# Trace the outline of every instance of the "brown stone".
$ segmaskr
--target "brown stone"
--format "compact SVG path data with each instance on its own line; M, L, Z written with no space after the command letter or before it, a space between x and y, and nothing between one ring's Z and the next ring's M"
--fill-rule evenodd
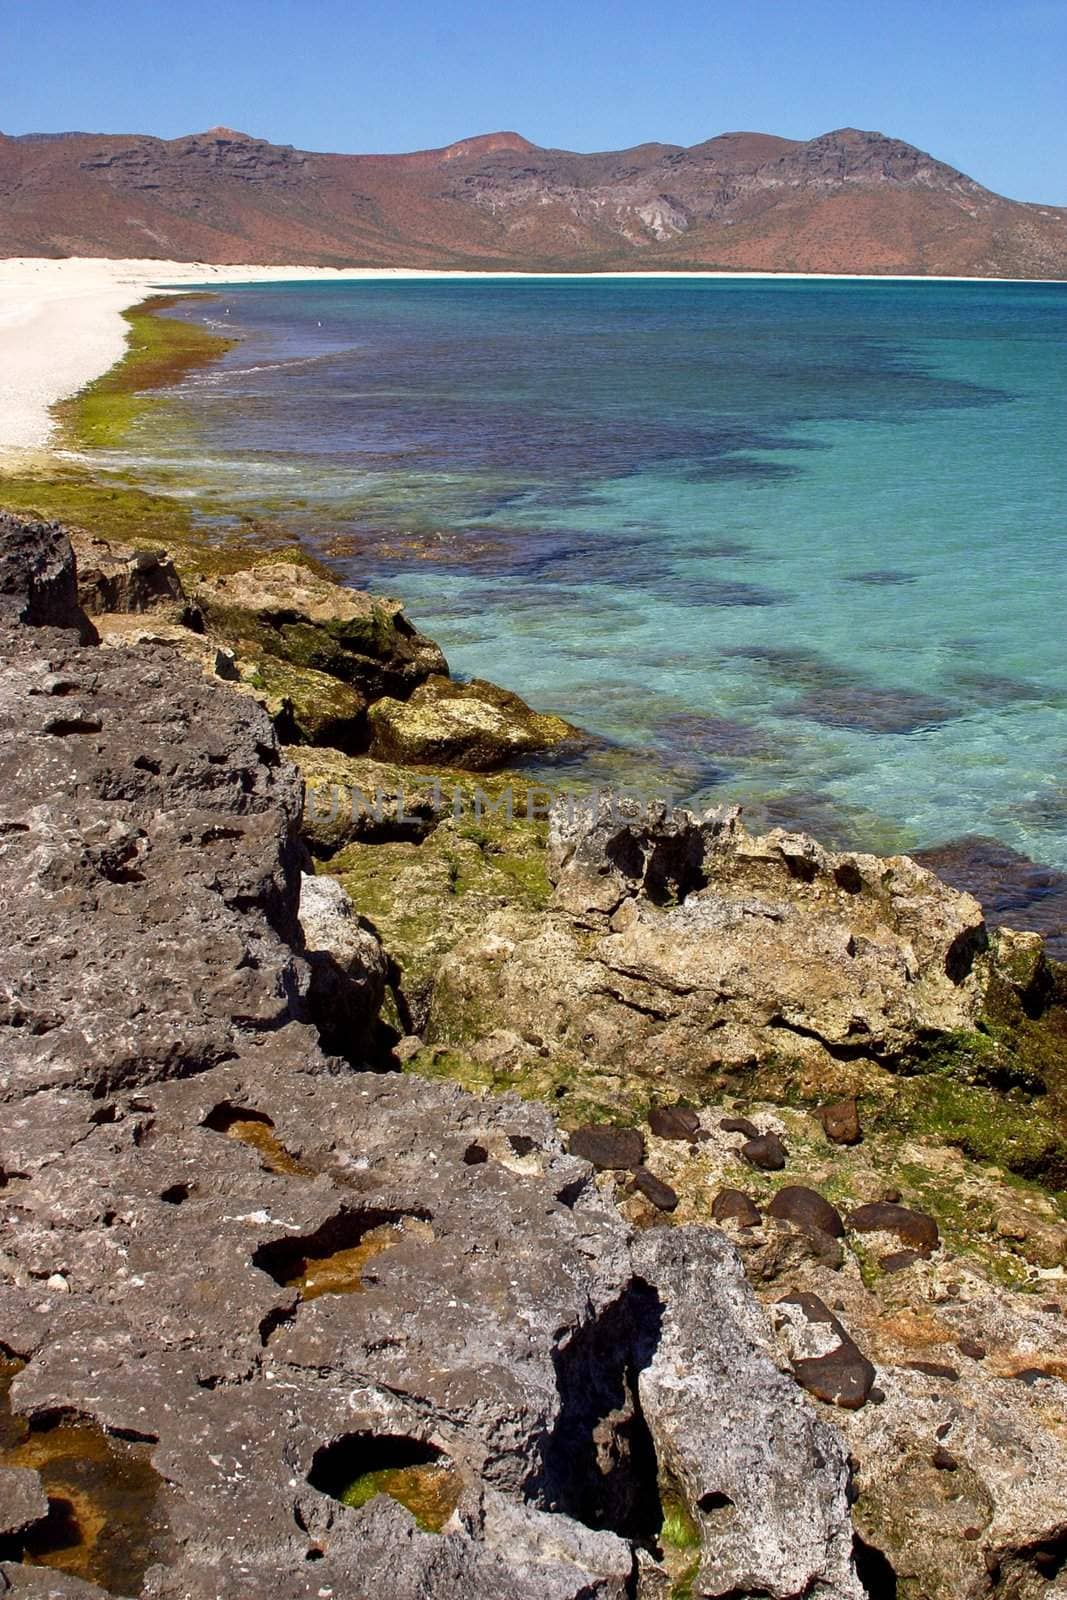
M765 1135L749 1138L741 1148L740 1155L751 1165L761 1170L776 1171L783 1169L786 1163L787 1153L782 1141L776 1133L771 1132Z
M618 1128L605 1125L587 1124L571 1132L568 1148L571 1154L587 1160L598 1170L627 1170L642 1166L645 1152L644 1140L638 1129L630 1127Z
M819 1356L792 1355L792 1369L799 1383L819 1400L849 1410L861 1409L869 1397L876 1374L874 1366L864 1355L841 1322L819 1297L809 1293L796 1293L784 1297L777 1304L797 1308L810 1325L827 1325L839 1341L836 1347Z
M927 1255L940 1246L940 1237L936 1222L928 1215L901 1205L884 1202L862 1205L849 1216L849 1227L856 1232L884 1232L895 1233L905 1245Z
M747 1140L760 1137L759 1129L748 1119L737 1117L727 1117L720 1120L719 1127L723 1132L743 1134Z
M797 1185L789 1185L779 1190L767 1208L769 1214L779 1219L789 1221L803 1227L821 1231L836 1239L844 1236L844 1226L840 1215L834 1206L813 1189Z
M654 1206L661 1211L670 1212L677 1208L680 1199L674 1189L657 1177L644 1166L639 1166L634 1170L633 1188L642 1194Z
M862 1134L855 1097L850 1097L825 1105L819 1109L818 1115L827 1138L833 1143L843 1145L853 1145L861 1142Z
M683 1102L677 1104L669 1107L654 1107L649 1113L649 1125L652 1133L661 1138L688 1142L698 1137L701 1132L699 1114Z
M762 1219L758 1210L751 1198L742 1191L732 1188L727 1188L719 1191L712 1205L712 1217L717 1222L732 1220L742 1227L758 1227Z
M925 1257L920 1252L905 1249L887 1254L879 1258L879 1265L884 1272L891 1274L904 1270Z

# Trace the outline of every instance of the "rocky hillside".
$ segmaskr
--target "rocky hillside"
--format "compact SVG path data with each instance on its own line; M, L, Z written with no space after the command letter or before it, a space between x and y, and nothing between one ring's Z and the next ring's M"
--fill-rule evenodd
M620 152L585 154L539 148L515 133L494 134L411 155L371 156L309 153L221 128L171 141L136 135L0 136L0 254L160 257L226 263L294 263L617 270L704 267L735 269L1037 277L1067 277L1067 210L1008 201L913 146L881 134L844 128L805 142L747 133L725 134L689 148L651 143Z
M1044 1597L1058 1592L1067 1556L1064 1059L1065 977L1032 934L991 932L977 903L907 860L829 853L801 835L750 836L735 815L620 815L596 806L529 818L501 761L578 735L490 684L461 687L395 603L341 589L291 559L216 573L79 534L80 566L57 526L0 517L0 1387L0 1592L31 1600L298 1600L335 1594L394 1600L657 1600Z

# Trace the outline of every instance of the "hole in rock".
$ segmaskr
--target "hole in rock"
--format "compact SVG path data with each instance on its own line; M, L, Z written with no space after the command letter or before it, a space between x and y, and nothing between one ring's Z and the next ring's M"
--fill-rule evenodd
M38 1472L50 1505L47 1517L22 1534L5 1542L4 1557L31 1565L50 1567L118 1594L140 1595L147 1569L167 1556L169 1539L157 1504L162 1481L149 1462L149 1446L119 1439L86 1420L42 1419L28 1422L11 1411L10 1386L22 1363L0 1360L0 1466L29 1468Z
M662 1304L654 1288L636 1279L599 1316L580 1326L553 1354L560 1405L556 1424L544 1447L540 1480L532 1486L534 1497L549 1510L562 1512L597 1530L609 1530L652 1547L664 1521L655 1448L638 1400L638 1374L653 1360L662 1328Z
M700 1510L708 1514L733 1507L734 1503L727 1494L716 1492L709 1492L701 1497L697 1503Z
M191 1192L189 1186L183 1183L176 1183L160 1193L160 1200L171 1205L181 1205L190 1197Z
M380 1493L388 1495L406 1507L425 1531L440 1532L457 1505L462 1484L453 1462L441 1449L409 1437L356 1433L342 1438L317 1450L307 1479L311 1486L347 1506L359 1509Z
M370 1210L338 1213L309 1236L284 1238L261 1245L252 1256L253 1264L282 1286L298 1288L305 1302L327 1294L358 1293L364 1291L363 1272L369 1260L409 1238L430 1242L434 1237L425 1214Z
M214 1107L203 1120L202 1126L245 1144L257 1151L265 1170L284 1175L307 1175L307 1169L293 1157L276 1135L272 1119L256 1110L224 1102Z
M58 717L50 719L45 725L44 732L53 736L62 737L100 733L102 729L102 720L95 715L79 716L64 718Z
M680 904L691 894L705 888L709 881L704 868L704 842L698 831L690 834L670 837L657 841L649 858L645 872L645 891L649 899L657 905Z
M858 868L854 862L846 860L838 865L834 871L834 877L838 887L850 894L857 894L861 892L863 885L862 877Z
M853 1535L853 1554L858 1578L869 1600L895 1600L898 1592L896 1573L882 1551L864 1541L857 1533Z

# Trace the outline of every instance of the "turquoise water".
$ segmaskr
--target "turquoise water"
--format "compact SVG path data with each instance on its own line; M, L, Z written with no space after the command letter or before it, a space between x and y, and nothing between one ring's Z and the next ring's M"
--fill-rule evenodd
M181 314L243 335L221 366L183 382L134 447L140 474L175 493L192 486L285 518L357 583L403 594L416 622L441 641L455 672L492 677L602 736L590 769L616 780L708 801L741 800L761 818L803 823L824 837L880 848L913 848L976 833L995 837L1044 862L1067 868L1067 678L1063 616L1067 585L1067 286L723 280L576 280L295 284L227 289Z

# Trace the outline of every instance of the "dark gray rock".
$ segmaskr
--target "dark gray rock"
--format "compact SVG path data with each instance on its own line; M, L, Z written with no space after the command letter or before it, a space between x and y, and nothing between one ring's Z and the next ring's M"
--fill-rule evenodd
M6 1176L0 1232L0 1345L27 1361L10 1387L16 1417L77 1416L134 1455L151 1504L110 1534L142 1551L141 1600L297 1600L329 1594L390 1600L621 1600L633 1592L636 1543L657 1534L659 1463L669 1462L705 1531L701 1585L856 1600L843 1447L769 1359L767 1326L733 1250L713 1230L656 1228L635 1239L542 1108L399 1074L351 1073L323 1051L305 1010L308 974L298 922L300 786L259 706L206 679L163 647L100 652L53 628L71 558L46 529L38 559L19 533L4 560L6 610L0 622L0 1167ZM433 1458L457 1492L432 1533L388 1496L354 1508L336 1496L394 1448ZM9 1563L0 1568L10 1593L29 1597L97 1595L64 1575ZM31 588L45 627L24 626ZM106 1565L93 1579L121 1594Z

